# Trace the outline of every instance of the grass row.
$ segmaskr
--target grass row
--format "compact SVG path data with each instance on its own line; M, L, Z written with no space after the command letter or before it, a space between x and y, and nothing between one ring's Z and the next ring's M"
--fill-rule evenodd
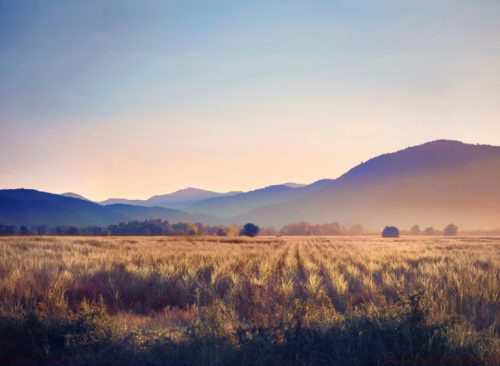
M190 238L0 238L0 365L7 365L273 365L496 365L500 355L499 333L500 329L500 238L430 238L387 240L376 238L342 238L313 237L245 239L238 243Z

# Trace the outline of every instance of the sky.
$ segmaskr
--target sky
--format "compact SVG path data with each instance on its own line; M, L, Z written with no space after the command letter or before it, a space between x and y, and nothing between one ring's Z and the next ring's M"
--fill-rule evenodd
M141 199L191 186L218 191L247 190L285 182L309 183L324 178L333 178L377 155L441 138L500 146L500 0L400 0L206 1L109 0L105 1L31 0L0 0L0 188L31 188L57 193L72 191L95 200L117 197Z

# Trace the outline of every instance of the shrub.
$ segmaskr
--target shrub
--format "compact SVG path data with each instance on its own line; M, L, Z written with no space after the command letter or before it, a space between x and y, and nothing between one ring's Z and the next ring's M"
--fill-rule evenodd
M22 315L12 315L0 314L0 365L41 365L86 363L90 364L110 351L114 332L108 317L102 304L96 306L84 303L77 314L53 314L49 312L37 311ZM89 357L88 361L82 360Z
M427 227L426 229L425 227L424 233L425 235L430 236L434 235L435 231L433 227Z
M415 225L410 229L410 233L413 235L420 235L421 233L419 225Z
M383 231L382 233L382 237L391 238L396 238L400 236L399 230L397 227L391 226L386 226Z
M252 223L249 223L245 224L240 232L240 235L246 235L244 236L254 237L258 235L260 230L260 228L256 225Z
M456 236L458 232L458 227L454 224L452 223L448 225L444 228L444 235L447 236Z
M0 225L0 235L4 235L6 236L10 235L14 235L16 230L14 226L12 225Z

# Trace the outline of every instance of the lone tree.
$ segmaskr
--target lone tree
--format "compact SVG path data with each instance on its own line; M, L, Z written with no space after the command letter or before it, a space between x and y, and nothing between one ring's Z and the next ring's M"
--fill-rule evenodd
M433 227L427 227L426 229L425 227L424 234L430 236L434 235L435 232Z
M23 225L22 225L19 230L19 234L22 235L27 235L29 234L29 230L27 226Z
M256 225L252 223L248 223L244 225L240 232L240 235L246 235L244 236L254 237L258 235L260 230L260 228Z
M455 224L451 223L452 224L448 224L444 229L444 235L447 236L456 236L458 232L458 228Z
M414 225L410 230L411 234L414 235L420 235L421 233L419 225Z
M387 238L396 238L400 236L399 230L397 227L391 226L386 226L383 231L382 233L382 237Z

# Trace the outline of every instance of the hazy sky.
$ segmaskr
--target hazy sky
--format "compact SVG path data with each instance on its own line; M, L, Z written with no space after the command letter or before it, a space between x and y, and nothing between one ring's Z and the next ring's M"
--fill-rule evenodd
M0 188L26 187L59 193L71 190L97 200L112 197L143 198L190 186L221 191L250 189L285 182L309 183L321 178L335 178L354 165L379 154L441 138L500 145L500 0L458 0L198 1L110 0L102 1L0 0Z

